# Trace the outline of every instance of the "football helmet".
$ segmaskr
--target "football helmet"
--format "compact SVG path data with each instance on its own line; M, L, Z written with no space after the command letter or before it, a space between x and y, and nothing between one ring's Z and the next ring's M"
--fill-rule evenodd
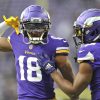
M73 36L75 44L77 45L85 43L84 44L88 43L99 42L100 42L100 9L93 8L91 9L85 10L84 12L80 14L80 15L75 22L73 28L74 26L74 36Z
M23 37L27 37L29 40L28 44L29 43L38 44L40 43L45 44L43 43L47 42L48 30L49 32L51 22L50 21L50 17L47 11L42 7L38 5L32 5L24 9L21 15L20 20L20 25L21 33L25 36Z

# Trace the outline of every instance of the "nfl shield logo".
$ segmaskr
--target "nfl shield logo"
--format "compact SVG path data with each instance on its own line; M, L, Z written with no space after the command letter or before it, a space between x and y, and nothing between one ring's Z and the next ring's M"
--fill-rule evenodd
M29 45L29 49L32 50L33 49L33 45Z

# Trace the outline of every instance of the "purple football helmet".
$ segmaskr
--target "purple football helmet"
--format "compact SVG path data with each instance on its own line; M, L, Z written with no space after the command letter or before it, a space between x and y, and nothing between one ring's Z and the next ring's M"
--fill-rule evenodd
M50 23L51 25L50 21L50 17L47 11L42 7L38 5L32 5L24 9L21 15L20 20L21 31L23 31L20 33L24 34L24 37L27 37L29 40L28 44L29 43L37 44L41 43L43 44L45 39L45 41L46 41L49 29L50 29Z
M87 43L100 42L100 9L96 9L94 8L95 9L90 9L86 10L82 13L80 15L77 19L74 24L74 36L73 37L76 45L80 44L84 44L82 43L86 44ZM77 42L78 39L78 44ZM82 41L79 41L80 40Z

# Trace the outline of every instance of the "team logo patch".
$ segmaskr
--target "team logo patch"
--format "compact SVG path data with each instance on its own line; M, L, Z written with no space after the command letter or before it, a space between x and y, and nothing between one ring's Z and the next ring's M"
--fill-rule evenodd
M33 49L33 45L29 45L29 49L32 50Z

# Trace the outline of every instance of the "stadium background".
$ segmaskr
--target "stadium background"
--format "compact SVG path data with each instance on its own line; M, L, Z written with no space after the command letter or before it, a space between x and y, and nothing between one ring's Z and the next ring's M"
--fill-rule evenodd
M76 74L78 70L78 66L73 59L76 53L75 46L73 42L72 36L73 32L72 30L73 28L73 24L75 20L80 13L86 9L91 8L100 8L100 0L0 0L0 22L2 22L3 21L2 16L3 15L7 16L5 17L14 16L19 16L20 18L20 15L24 8L25 8L30 5L34 4L38 4L44 6L48 11L50 13L52 25L51 30L50 30L53 35L65 38L67 39L70 45L70 50L71 50L69 58L71 61L71 65L72 63L74 73ZM17 97L16 92L16 74L13 55L12 53L6 53L0 52L0 100L16 100ZM56 86L55 84L56 90L55 89L57 100L69 100L67 96L61 90L57 88L57 84ZM90 93L89 89L86 89L80 96L81 100L91 100L90 97ZM3 35L7 37L12 30L13 29L10 29Z

